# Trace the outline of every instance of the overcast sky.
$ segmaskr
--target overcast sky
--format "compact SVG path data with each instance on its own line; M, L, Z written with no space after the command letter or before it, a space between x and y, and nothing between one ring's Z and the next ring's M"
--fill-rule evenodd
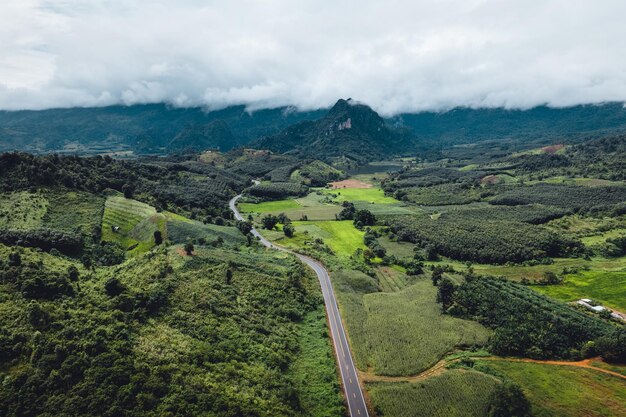
M489 107L499 106L524 108L545 103L554 106L626 100L626 0L350 0L220 0L1 0L0 5L0 108L10 109L129 104L165 101L180 106L202 105L212 109L241 103L253 108L292 105L307 109L330 106L339 97L358 99L387 115L403 111L442 110L458 106Z

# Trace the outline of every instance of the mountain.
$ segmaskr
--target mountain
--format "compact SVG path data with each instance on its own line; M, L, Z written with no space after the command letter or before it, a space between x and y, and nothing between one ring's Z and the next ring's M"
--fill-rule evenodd
M56 152L60 153L93 154L120 151L133 151L137 153L166 153L171 144L176 150L186 147L180 142L189 137L195 145L218 147L222 150L227 150L265 135L272 135L297 122L315 119L323 115L323 111L295 111L289 107L260 110L251 113L243 106L234 106L215 111L207 111L202 108L174 108L165 104L147 104L130 106L113 106L97 108L83 108L53 109L37 111L0 111L0 151L20 150L38 153Z
M304 121L289 127L278 134L262 138L252 143L251 146L276 152L292 154L300 157L315 158L327 161L332 158L343 157L359 162L365 162L398 153L411 146L411 139L398 131L388 128L384 119L366 105L355 103L351 100L340 99L328 112L324 117L314 121Z
M239 145L240 139L234 135L227 123L222 120L215 120L205 124L193 125L186 128L176 135L168 145L168 151L190 150L199 151L210 149L229 149Z

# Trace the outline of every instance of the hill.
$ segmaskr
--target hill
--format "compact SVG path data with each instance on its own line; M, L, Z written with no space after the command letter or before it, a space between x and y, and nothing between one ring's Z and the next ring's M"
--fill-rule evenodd
M323 118L313 121L306 121L293 125L276 135L265 137L253 142L252 146L262 149L268 149L275 152L286 153L301 157L316 158L327 161L337 157L346 157L357 162L362 163L370 160L379 159L401 152L412 147L410 138L388 128L384 119L366 105L355 103L351 99L346 100L340 99L328 112Z
M95 154L111 152L164 153L168 151L168 145L173 144L172 150L184 148L180 141L190 139L195 144L227 150L261 136L274 134L294 123L319 117L324 113L319 111L308 112L296 111L286 107L248 112L244 106L234 106L215 111L207 111L202 108L175 108L162 103L142 105L87 108L52 109L37 111L0 111L0 151L20 150L38 153L49 152L87 154Z

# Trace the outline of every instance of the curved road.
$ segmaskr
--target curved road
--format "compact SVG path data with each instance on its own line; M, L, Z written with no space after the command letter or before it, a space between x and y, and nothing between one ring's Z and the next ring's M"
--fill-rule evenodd
M334 347L341 374L345 396L351 417L365 417L369 416L361 387L359 383L357 372L351 353L333 290L328 272L321 263L307 256L293 252L287 249L273 244L263 237L254 227L251 232L264 246L293 254L315 271L320 282L326 309ZM245 220L239 212L236 205L241 195L237 196L230 200L229 205L237 220Z

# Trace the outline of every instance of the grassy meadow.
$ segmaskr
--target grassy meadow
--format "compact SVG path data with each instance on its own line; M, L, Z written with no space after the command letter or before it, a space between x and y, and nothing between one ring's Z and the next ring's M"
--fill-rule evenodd
M484 361L480 363L505 375L523 387L524 392L531 403L533 416L538 417L558 417L562 416L577 417L595 416L600 417L616 417L626 415L626 381L620 378L589 369L579 368L568 366L559 366L531 363L514 362L504 360L500 361Z
M590 298L600 302L605 305L626 313L626 272L584 271L576 274L571 274L566 276L563 283L558 285L538 286L532 287L536 290L551 297L567 302L573 301L583 298Z

